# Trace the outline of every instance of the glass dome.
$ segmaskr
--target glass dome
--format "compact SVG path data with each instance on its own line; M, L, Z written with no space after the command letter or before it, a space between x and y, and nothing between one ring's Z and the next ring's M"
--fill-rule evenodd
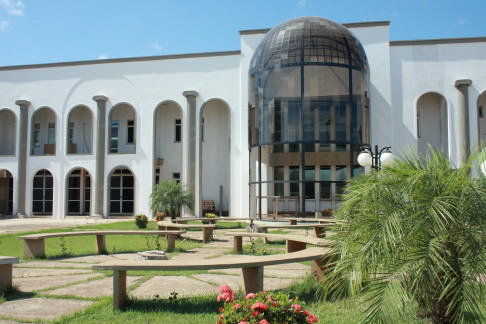
M295 213L304 213L312 208L317 212L334 208L347 178L362 171L356 159L362 145L369 142L369 70L365 52L360 42L346 27L328 19L317 17L302 17L289 20L270 30L256 49L251 61L249 72L249 139L251 163L250 168L250 192L252 199L251 216L267 214L271 211L284 210L277 205L283 204L290 210L289 200L295 201Z

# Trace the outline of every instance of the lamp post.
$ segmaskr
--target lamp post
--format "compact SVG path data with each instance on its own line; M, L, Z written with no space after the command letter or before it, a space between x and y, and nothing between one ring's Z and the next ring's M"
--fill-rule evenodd
M363 167L370 166L375 169L379 169L383 166L384 167L389 165L394 161L394 156L390 150L391 146L384 147L380 150L378 150L378 145L375 145L373 153L372 147L369 145L363 145L359 154L357 158L358 163Z

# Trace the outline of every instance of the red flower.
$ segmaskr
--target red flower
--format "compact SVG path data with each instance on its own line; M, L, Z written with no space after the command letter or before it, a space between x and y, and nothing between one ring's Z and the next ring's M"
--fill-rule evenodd
M222 308L221 306L218 310L219 312L223 312L224 310L223 306Z
M309 316L310 314L311 313L307 310L304 310L303 312L305 316Z
M316 323L317 321L317 317L311 314L310 313L307 319L307 323Z
M257 303L253 304L252 309L255 310L264 311L268 309L268 305L264 304L266 303L260 302L255 302Z
M251 316L255 317L259 315L260 314L259 310L256 310L252 312L251 315Z
M235 305L234 303L233 310L235 310L241 307L241 305L237 303Z
M250 324L246 321L242 321L237 324Z
M301 312L302 310L301 306L297 304L293 304L291 307L295 308L296 313L297 312Z
M271 303L271 305L275 307L279 306L279 303L277 301L273 300Z
M249 299L256 297L256 294L254 293L250 293L248 294L247 294L246 298Z
M259 324L269 324L269 322L265 319L263 319L259 321Z

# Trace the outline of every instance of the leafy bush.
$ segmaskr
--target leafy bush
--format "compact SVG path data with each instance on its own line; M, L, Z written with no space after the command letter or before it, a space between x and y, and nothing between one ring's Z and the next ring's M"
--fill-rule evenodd
M216 214L212 213L206 213L204 217L207 218L217 218L218 216Z
M165 216L164 212L157 212L155 216L155 221L163 221L163 220Z
M143 229L141 228L146 228L147 226L148 221L148 217L145 215L136 215L135 218L135 224L136 224L138 228Z
M271 293L263 291L256 294L252 293L248 294L243 301L235 300L235 294L228 285L220 285L220 294L217 299L219 301L224 301L225 305L219 309L220 313L217 324L234 323L242 324L257 323L261 324L280 323L293 323L300 324L317 322L317 318L302 307L302 303L297 299L290 299L289 296L281 293Z
M481 311L482 306L478 301L484 300L484 291L478 281L480 274L486 273L486 189L484 177L478 177L473 174L481 174L479 170L474 171L474 164L485 159L485 153L472 153L464 165L455 166L444 152L431 149L428 155L424 157L412 152L395 161L393 165L353 179L347 184L342 205L334 215L342 225L342 229L328 239L334 241L328 264L333 270L326 276L323 288L327 296L339 296L364 294L371 303L365 315L368 322L389 322L402 317L406 305L415 304L418 318L428 318L434 323L460 323L469 322L484 323L484 316Z

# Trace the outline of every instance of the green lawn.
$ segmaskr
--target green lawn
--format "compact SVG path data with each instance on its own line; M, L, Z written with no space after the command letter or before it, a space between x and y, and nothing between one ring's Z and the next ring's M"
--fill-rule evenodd
M130 300L127 307L122 311L114 311L112 297L93 298L94 304L81 312L60 319L55 323L197 323L209 323L213 324L217 321L218 309L222 304L216 301L217 295L210 295L189 298L161 299ZM362 321L368 303L359 297L347 298L338 301L330 302L319 300L316 294L318 289L316 284L310 277L290 287L283 290L292 297L296 296L307 303L305 308L318 317L320 323L358 323ZM45 230L35 232L0 235L0 254L23 258L23 241L16 238L17 236L42 232L60 232L93 229L112 229L137 230L135 222L117 222L119 223L88 225L68 228ZM79 256L95 254L95 236L90 236L71 237L46 239L46 258L50 259L66 255ZM156 235L130 235L128 240L122 235L108 235L106 239L108 253L119 252L134 252L155 248ZM267 245L260 239L255 239L253 247L257 254L284 253L285 249L285 241L270 241ZM183 240L176 243L177 249L174 253L200 246L203 244L190 240ZM180 272L166 272L130 272L130 275L144 275L144 281L155 275L180 275ZM21 297L41 296L37 293L20 293L14 291L13 295L0 298L0 303ZM220 223L226 228L245 228L247 223ZM407 318L403 318L400 322L411 323L430 323L426 321L415 320L413 314ZM157 230L155 222L149 222L147 230ZM159 242L162 251L166 245L165 239L161 238ZM245 253L250 253L251 244L245 244ZM113 273L109 271L100 273L108 276ZM188 271L183 275L191 275ZM238 296L242 297L241 290Z

